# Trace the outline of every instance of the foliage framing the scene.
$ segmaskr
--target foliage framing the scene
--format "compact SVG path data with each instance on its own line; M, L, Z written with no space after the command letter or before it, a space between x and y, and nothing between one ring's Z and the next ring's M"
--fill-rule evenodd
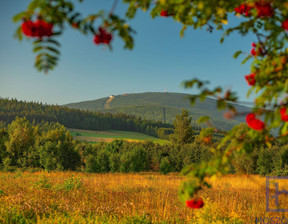
M233 151L251 153L257 145L265 143L268 148L272 146L274 140L287 141L288 128L286 108L288 104L287 66L286 61L288 56L287 43L288 37L287 33L288 27L288 4L282 0L241 0L237 1L223 0L123 0L128 6L125 18L121 18L113 13L118 1L116 0L108 13L103 11L84 17L75 9L73 3L67 0L32 0L26 11L20 13L14 17L15 23L24 20L17 30L16 37L21 40L23 36L23 23L28 22L24 26L28 25L28 33L32 32L33 44L33 49L36 54L35 66L38 70L47 72L56 66L60 53L60 43L56 40L57 36L62 34L67 25L85 34L93 34L95 44L104 44L111 46L112 35L118 34L125 44L125 48L133 49L133 36L134 31L125 20L134 18L138 10L149 12L152 18L159 16L172 18L183 25L180 34L184 36L184 31L189 27L196 29L206 28L211 33L214 29L223 30L223 38L219 41L223 42L224 38L235 32L241 35L254 34L258 42L252 43L251 52L246 53L239 50L233 55L236 59L240 54L245 56L243 63L251 61L251 73L245 77L250 88L248 95L255 92L256 96L253 111L246 119L248 126L236 127L229 132L218 146L212 149L216 155L215 160L195 166L188 167L183 173L197 179L184 183L181 194L185 200L194 196L196 192L206 186L210 187L204 178L216 176L227 171L233 160ZM207 96L213 96L217 98L217 109L228 109L228 117L239 115L231 103L237 101L236 93L230 90L224 92L222 87L210 89L207 81L195 79L183 83L186 88L198 87L200 94L191 98L192 104L198 98L204 101ZM33 29L41 27L36 24L53 24L53 33L45 36L35 34ZM224 28L232 17L238 17L238 23L234 27ZM94 21L101 20L101 26L95 28ZM271 135L271 128L276 128L278 135ZM207 117L199 121L209 122ZM229 147L221 148L229 142Z

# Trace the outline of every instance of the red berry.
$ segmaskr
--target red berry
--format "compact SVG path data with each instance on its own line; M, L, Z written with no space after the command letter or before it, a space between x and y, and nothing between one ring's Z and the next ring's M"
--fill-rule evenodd
M30 21L27 21L23 22L21 26L23 34L29 37L32 37L33 36L34 24L33 22L29 20Z
M284 108L284 107L280 109L281 119L286 122L288 121L288 119L287 108Z
M101 39L100 35L95 35L94 38L94 43L98 45L99 44L101 43Z
M264 49L260 47L258 49L257 47L257 51L254 47L254 43L253 42L252 47L253 47L250 52L252 56L259 56L257 55L264 56L265 54Z
M249 86L251 86L255 85L256 82L255 77L256 76L255 73L251 73L250 75L246 75L245 78Z
M169 15L167 10L162 10L160 14L160 16L164 17L168 17Z
M256 48L252 48L250 52L252 54L250 55L256 56L257 54L256 50L254 49Z
M282 28L288 31L288 19L286 19L286 20L282 22Z
M251 45L254 49L257 45L253 42Z
M201 199L194 199L190 200L187 200L186 202L186 206L190 208L197 209L202 208L204 205L204 201Z
M281 115L285 115L287 110L288 109L284 107L280 109L280 113Z

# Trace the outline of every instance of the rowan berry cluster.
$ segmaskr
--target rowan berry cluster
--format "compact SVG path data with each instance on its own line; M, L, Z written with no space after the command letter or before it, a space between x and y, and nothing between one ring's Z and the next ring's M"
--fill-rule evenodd
M99 27L98 29L99 33L94 36L94 43L98 45L99 44L110 44L110 43L112 39L112 34L107 32L103 27Z
M34 22L30 20L24 21L21 26L23 34L29 37L34 37L41 38L45 36L49 37L53 35L53 24L51 23L47 23L46 21L38 19Z
M254 113L250 113L246 116L246 120L248 127L249 127L255 130L260 131L264 129L265 127L264 121L263 123L261 120L257 119L255 114Z

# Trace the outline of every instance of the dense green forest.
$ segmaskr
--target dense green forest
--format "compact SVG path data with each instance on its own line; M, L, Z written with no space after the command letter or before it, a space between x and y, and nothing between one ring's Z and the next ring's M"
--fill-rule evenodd
M158 131L174 128L171 124L165 124L161 122L157 122L143 119L134 115L129 115L122 113L118 113L114 114L106 112L107 113L85 111L77 109L72 109L64 106L52 105L31 102L19 101L15 99L0 99L0 121L10 123L14 120L16 116L22 117L26 117L30 122L39 123L43 121L54 122L58 122L69 128L93 130L112 130L135 131L158 137Z
M89 144L73 140L71 135L64 126L58 123L43 122L36 125L31 124L26 118L17 118L6 126L1 121L0 136L0 169L6 171L12 171L16 169L29 170L29 169L62 170L73 170L91 172L124 172L159 171L163 173L175 172L179 172L187 165L208 162L215 156L211 149L217 142L206 143L194 134L193 140L186 144L181 144L177 143L161 145L150 141L138 142L130 142L123 140L115 140L109 143ZM270 149L264 146L260 146L251 154L235 154L235 162L228 172L233 173L240 172L260 174L287 175L288 155L288 145L283 145L276 141Z
M66 104L70 108L80 109L98 112L124 113L138 116L150 120L172 123L176 115L180 113L184 107L192 117L193 126L197 126L196 122L199 117L204 116L210 116L212 125L221 130L228 130L232 128L237 124L244 122L244 117L236 117L235 120L227 120L223 118L223 111L218 111L216 105L216 100L209 98L202 102L198 102L192 107L189 100L190 94L172 93L152 93L148 93L126 94L108 97L95 100L87 101L76 103ZM250 111L249 107L239 105L235 105L238 112Z

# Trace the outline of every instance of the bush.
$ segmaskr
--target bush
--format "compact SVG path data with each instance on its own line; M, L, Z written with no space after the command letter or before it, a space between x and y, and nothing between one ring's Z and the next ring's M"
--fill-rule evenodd
M138 172L145 171L148 169L148 164L149 164L147 160L147 155L146 151L142 148L134 148L131 154L130 167L130 171L134 172Z
M51 189L52 187L51 179L50 178L48 179L44 176L40 178L40 180L34 183L33 186L37 188L44 189Z
M99 172L99 166L97 162L96 157L93 155L88 155L86 158L86 162L85 171L90 173Z
M164 173L162 174L168 174L166 173L172 172L172 168L169 160L168 157L165 157L161 159L160 166L160 172Z
M258 151L257 149L252 152L254 153L249 154L245 152L241 154L237 153L235 156L234 168L237 173L243 173L253 174L257 173L257 163L259 155L259 149Z
M111 154L109 158L109 164L111 173L112 172L118 172L120 171L120 167L121 163L120 160L120 156L117 152L117 154Z
M259 153L259 157L257 161L257 172L261 175L265 175L269 174L278 167L279 169L279 162L281 165L281 157L279 153L278 154L274 147L272 149L268 149L262 148Z
M61 190L70 191L78 189L81 189L83 186L83 182L80 177L74 177L74 175L72 175L72 177L65 179L63 184L62 185L58 184L56 187L57 190Z

